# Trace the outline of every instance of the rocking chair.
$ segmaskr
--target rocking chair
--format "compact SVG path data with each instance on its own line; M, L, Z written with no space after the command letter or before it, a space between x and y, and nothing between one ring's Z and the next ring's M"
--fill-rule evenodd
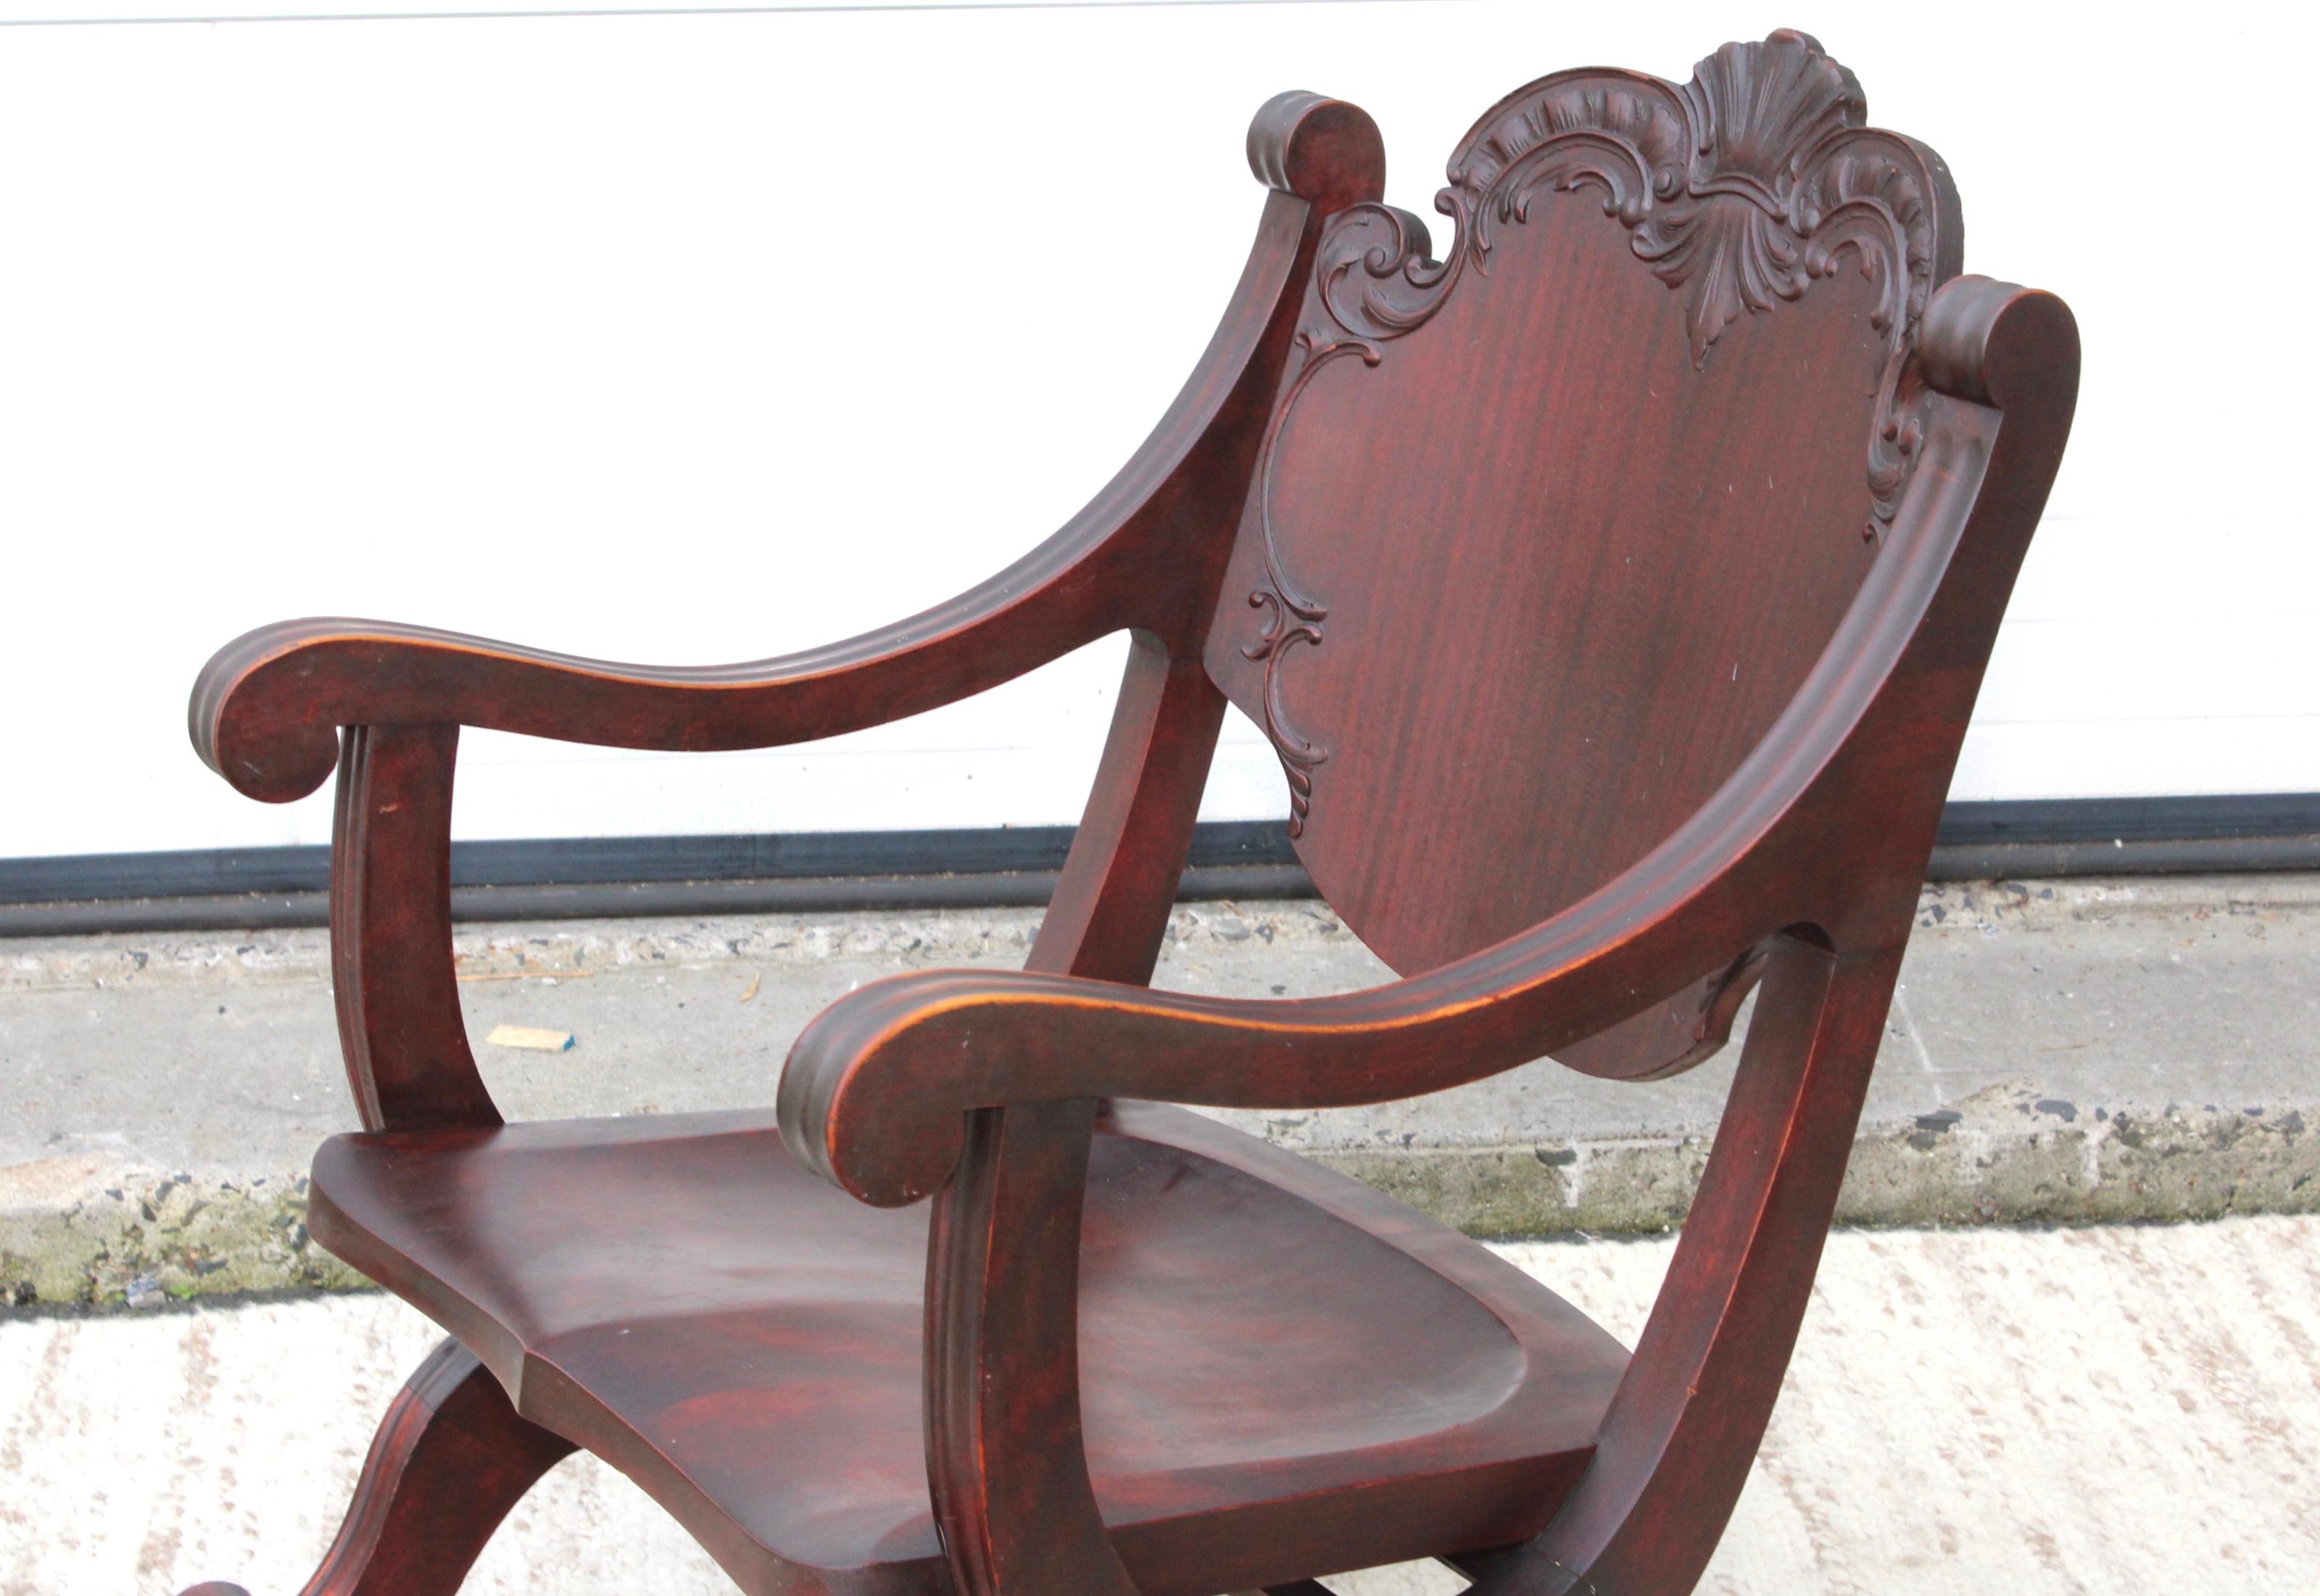
M748 1591L904 1596L1213 1596L1424 1556L1460 1564L1486 1596L1665 1596L1691 1590L1718 1541L1767 1420L1807 1303L1950 777L2006 602L2062 451L2077 389L2076 330L2058 299L1961 272L1960 210L1945 167L1924 145L1868 127L1858 82L1805 35L1719 49L1684 86L1609 69L1548 76L1491 108L1451 158L1443 255L1418 218L1382 204L1380 135L1354 105L1294 92L1262 108L1247 144L1266 198L1246 269L1208 350L1152 437L1076 519L983 587L887 630L765 663L689 670L608 664L399 625L310 619L253 632L213 658L191 702L201 755L243 794L285 802L338 773L331 932L339 1024L364 1131L327 1141L313 1168L312 1233L450 1333L390 1409L312 1596L449 1596L510 1506L562 1455L585 1447L640 1484ZM450 960L449 822L459 726L664 751L757 748L829 736L956 701L1122 629L1133 643L1100 774L1026 970L897 975L836 1001L796 1041L770 1111L503 1124L469 1054ZM1735 1084L1663 1292L1634 1352L1482 1246L1350 1181L1173 1104L1315 1109L1432 1093L1548 1055L1592 1076L1648 1082L1708 1058L1761 984ZM1226 703L1261 724L1286 773L1295 845L1321 896L1403 979L1351 995L1264 1003L1149 989Z

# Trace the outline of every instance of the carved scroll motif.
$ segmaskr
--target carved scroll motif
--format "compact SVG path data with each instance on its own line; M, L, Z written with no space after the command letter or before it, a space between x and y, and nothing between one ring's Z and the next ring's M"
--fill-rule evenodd
M1267 583L1248 596L1265 618L1262 636L1242 652L1265 663L1264 722L1291 788L1291 835L1300 834L1325 749L1293 728L1280 703L1279 672L1291 648L1323 643L1327 604L1294 587L1282 570L1272 518L1272 479L1280 435L1313 374L1345 355L1376 366L1388 343L1421 327L1443 307L1465 270L1486 275L1500 230L1525 221L1538 193L1600 190L1603 210L1629 231L1631 249L1683 302L1693 365L1703 369L1723 330L1744 314L1770 312L1837 271L1847 255L1880 291L1871 324L1889 340L1868 445L1866 539L1881 544L1895 518L1921 442L1913 339L1935 284L1936 201L1926 155L1905 138L1865 127L1866 100L1856 79L1807 35L1783 29L1759 43L1728 43L1700 63L1682 86L1639 74L1589 69L1545 77L1502 103L1459 147L1435 204L1457 224L1449 255L1437 262L1419 219L1382 204L1356 204L1332 220L1319 244L1312 292L1292 356L1292 374L1264 446L1257 477Z

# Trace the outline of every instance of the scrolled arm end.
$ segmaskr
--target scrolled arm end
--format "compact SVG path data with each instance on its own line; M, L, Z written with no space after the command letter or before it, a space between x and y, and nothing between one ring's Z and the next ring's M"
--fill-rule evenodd
M1327 213L1382 196L1386 162L1382 135L1373 121L1358 106L1307 91L1287 91L1268 100L1254 117L1247 136L1248 158L1254 174L1269 187L1301 197Z
M778 1127L792 1158L875 1207L907 1205L949 1183L965 1150L968 1114L980 1108L1116 1096L1222 1107L1333 1107L1410 1097L1469 1081L1565 1047L1636 1010L1640 983L1670 964L1695 971L1702 944L1720 947L1729 927L1696 908L1689 916L1665 916L1641 937L1621 915L1582 915L1583 924L1548 922L1522 938L1416 979L1326 997L1260 1001L1186 994L1062 975L959 969L917 972L874 982L832 1003L801 1033L784 1065L777 1093Z
M798 1162L872 1206L900 1207L927 1197L948 1182L965 1151L965 1115L982 1096L969 1087L977 1060L1036 1040L1036 1028L1004 1024L1004 1010L990 999L1015 983L1042 984L1038 978L962 971L931 971L893 977L866 986L825 1008L800 1034L784 1066L777 1094L777 1119L785 1147Z
M301 648L321 636L316 622L295 622L258 628L234 640L212 657L197 677L188 705L188 733L201 759L244 796L267 802L290 802L313 792L330 777L339 756L339 728L316 694L298 692Z
M2076 322L2067 304L2056 295L1985 276L1965 275L1952 279L1936 293L1926 309L1917 341L1927 381L1937 390L2008 410L2041 393L2076 394L2080 351Z
M798 1162L872 1206L903 1206L930 1195L949 1182L965 1150L966 1115L977 1108L1116 1095L1230 1105L1310 1090L1310 1076L1293 1068L1316 1039L1294 1024L1265 1023L1255 1011L1288 1006L1205 998L1079 978L1024 972L956 969L915 972L873 982L830 1005L802 1032L785 1062L777 1094L777 1118L785 1146Z
M316 789L334 768L338 727L449 724L599 745L685 753L761 748L830 736L935 708L1010 679L1113 628L1119 618L1107 555L1118 527L1067 531L979 588L893 627L780 657L730 664L666 667L590 659L422 627L328 618L285 622L247 634L216 654L195 681L188 726L200 757L243 794L267 801L291 801Z

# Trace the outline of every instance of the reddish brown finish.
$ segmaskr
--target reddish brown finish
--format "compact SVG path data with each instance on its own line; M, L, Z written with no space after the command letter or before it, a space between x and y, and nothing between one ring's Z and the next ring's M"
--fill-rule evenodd
M604 1455L671 1509L748 1591L777 1591L802 1567L838 1590L944 1590L927 1487L919 1379L929 1210L878 1210L855 1203L789 1161L768 1114L743 1112L335 1138L317 1159L313 1225L326 1244L444 1323L514 1392L519 1411ZM1094 1137L1076 1310L1094 1491L1138 1589L1202 1596L1296 1576L1316 1539L1357 1562L1423 1555L1445 1525L1467 1546L1531 1534L1573 1482L1627 1360L1618 1347L1567 1304L1474 1244L1342 1177L1176 1109L1124 1105ZM1385 1498L1427 1507L1422 1519L1374 1510ZM467 1238L453 1258L442 1236Z
M1384 207L1375 128L1341 102L1283 95L1258 113L1249 156L1271 192L1242 288L1171 415L1107 491L1038 552L956 603L846 645L723 671L623 668L371 623L296 622L230 645L195 689L195 740L238 788L276 799L313 789L345 732L333 917L343 1032L368 1133L326 1144L314 1171L314 1233L450 1328L536 1425L601 1454L655 1493L748 1590L1064 1596L1309 1591L1317 1573L1425 1555L1457 1558L1489 1596L1677 1596L1697 1582L1747 1473L1806 1304L1943 798L2007 598L2066 439L2077 381L2076 330L2059 300L1958 272L1961 230L1945 173L1921 145L1868 129L1858 85L1801 34L1717 51L1686 86L1601 70L1545 78L1501 102L1458 149L1443 202L1459 230L1440 263L1415 220ZM834 1004L800 1036L767 1114L501 1127L466 1050L448 961L448 808L458 724L659 748L726 748L820 736L947 702L1119 628L1134 638L1111 739L1056 898L1025 973L931 972L878 982ZM1490 1253L1382 1198L1209 1122L1132 1099L1304 1108L1406 1097L1554 1054L1592 1074L1643 1080L1705 1058L1760 977L1763 993L1694 1213L1635 1357ZM1316 883L1408 978L1346 996L1267 1004L1152 992L1149 980L1227 694L1273 737ZM455 1490L458 1471L382 1442L365 1489Z
M1938 786L1899 804L1890 767L1937 729L1952 759L1978 679L1924 659L1949 644L1926 629L1931 613L1975 602L1994 631L2004 594L1957 591L1959 525L1939 525L1935 511L1971 504L1976 476L1961 473L1989 440L1979 417L1948 401L1940 455L1922 473L1926 492L1904 509L1890 558L1880 560L1805 689L1716 798L1644 860L1572 908L1517 937L1407 981L1341 996L1281 1003L1201 997L1045 976L935 971L875 982L825 1010L799 1039L781 1085L784 1123L801 1156L869 1202L908 1202L947 1178L966 1108L1094 1092L1251 1107L1341 1105L1389 1100L1473 1080L1586 1037L1791 925L1810 925L1842 950L1899 944L1940 809ZM2023 294L2005 303L2031 322L2053 301Z
M1790 938L1777 945L1720 1133L1657 1306L1608 1414L1588 1476L1546 1532L1491 1571L1484 1587L1491 1591L1690 1590L1714 1552L1778 1394L1834 1206L1899 962L1899 951L1844 959Z
M777 659L718 667L671 668L613 664L396 623L325 618L285 622L250 632L220 650L198 677L189 708L189 730L202 759L242 793L268 801L289 801L317 789L337 759L340 726L447 722L624 747L702 751L769 746L823 737L902 717L983 690L1120 628L1146 630L1193 652L1214 600L1216 566L1228 553L1219 533L1237 520L1320 221L1329 208L1381 192L1384 162L1374 127L1359 109L1310 95L1285 95L1266 104L1250 132L1251 160L1274 175L1247 266L1224 317L1195 371L1140 450L1075 518L1029 555L969 592L888 628Z
M343 1526L301 1596L453 1596L501 1520L539 1478L574 1449L572 1443L517 1416L499 1384L457 1340L446 1340L420 1366L390 1405L377 1432ZM183 1596L248 1596L238 1585L212 1582L188 1589Z
M1121 1562L1101 1512L1086 1453L1080 1393L1079 1331L1083 1212L1096 1103L1076 1099L974 1112L960 1176L937 1197L928 1244L925 1386L926 1467L940 1539L962 1591L1074 1591L1099 1596L1135 1596L1136 1583Z
M1116 1556L1092 1490L1083 1445L1076 1361L1082 1198L1096 1105L1083 1098L974 1111L961 1177L936 1195L929 1242L927 1300L927 1457L935 1512L962 1591L1060 1590L1131 1596L1136 1587ZM1224 703L1196 660L1174 660L1157 637L1136 634L1095 789L1028 966L1077 978L1148 981L1187 853Z
M336 799L331 897L333 985L343 1050L361 1122L367 1129L416 1129L502 1123L474 1062L459 1005L450 944L450 819L457 724L348 727Z
M1354 207L1325 238L1279 409L1232 564L1206 658L1228 694L1273 734L1297 798L1298 847L1322 892L1390 965L1424 971L1524 930L1603 885L1704 805L1795 695L1873 561L1915 458L1902 370L1927 297L1959 269L1957 202L1939 163L1909 141L1868 129L1858 82L1799 34L1718 51L1684 89L1627 72L1559 73L1508 97L1458 147L1438 206L1459 222L1455 246L1438 264L1417 220L1382 206ZM1710 989L1589 1055L1607 1073L1699 1059L1723 1039ZM1426 758L1426 703L1457 703L1465 759Z

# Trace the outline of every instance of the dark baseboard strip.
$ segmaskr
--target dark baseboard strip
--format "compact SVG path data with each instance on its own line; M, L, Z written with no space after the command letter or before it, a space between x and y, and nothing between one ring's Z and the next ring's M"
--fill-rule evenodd
M1052 895L1058 876L1048 871L962 875L549 885L454 888L451 916L458 923L1042 906ZM0 938L322 927L329 922L327 891L106 899L92 902L0 906ZM1186 871L1179 896L1185 900L1270 900L1310 897L1313 887L1301 866L1198 867Z
M2320 791L2072 799L1962 801L1947 805L1937 838L1940 846L2085 843L2104 845L2274 838L2320 838Z
M1937 881L2139 875L2183 875L2320 870L2320 834L2307 835L2173 840L1937 844L1928 864L1927 880Z
M1014 906L1046 903L1070 843L1072 827L1027 827L756 836L678 836L463 843L453 846L454 917L461 922ZM1951 805L1927 871L1934 881L2110 875L2320 870L2320 793ZM327 924L328 849L298 847L0 860L0 938L303 926ZM1278 822L1212 824L1200 826L1180 896L1187 899L1292 897L1313 888Z
M901 831L494 840L454 843L454 888L708 883L1049 873L1060 870L1075 830L1069 825ZM302 846L0 859L0 905L322 892L329 886L330 850L325 846ZM1209 823L1198 828L1190 862L1192 869L1297 863L1282 822Z

